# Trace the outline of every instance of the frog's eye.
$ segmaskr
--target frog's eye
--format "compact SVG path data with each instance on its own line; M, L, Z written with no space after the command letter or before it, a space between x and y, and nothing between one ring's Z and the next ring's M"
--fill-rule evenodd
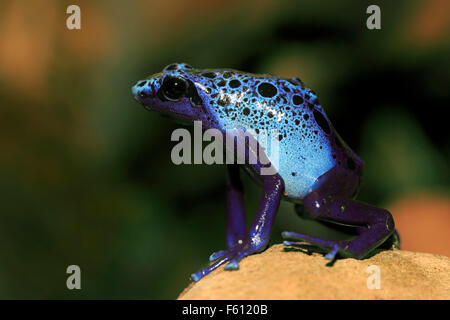
M184 79L177 77L169 76L164 79L160 90L164 98L171 101L177 101L181 99L185 94L187 90L187 83Z

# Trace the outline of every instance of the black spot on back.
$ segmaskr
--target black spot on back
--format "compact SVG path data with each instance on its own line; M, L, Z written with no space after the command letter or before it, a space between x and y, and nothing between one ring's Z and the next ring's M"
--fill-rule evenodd
M315 110L314 109L313 113L316 123L320 126L325 133L329 134L330 132L331 131L328 123L324 116L319 111Z
M276 95L278 91L277 92L277 88L273 85L269 83L265 82L263 82L258 86L258 90L259 94L263 97L270 98Z
M240 86L241 84L242 83L238 80L234 79L235 80L231 80L229 83L229 86L232 88L236 88Z
M298 95L294 95L293 98L293 102L295 105L299 105L303 103L303 98Z

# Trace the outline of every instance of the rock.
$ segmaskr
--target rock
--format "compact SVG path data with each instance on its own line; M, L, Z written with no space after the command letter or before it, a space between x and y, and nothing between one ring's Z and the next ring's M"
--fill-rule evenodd
M450 299L450 258L443 256L399 250L382 251L365 260L358 260L350 258L336 260L333 266L326 266L328 261L319 253L308 254L298 251L285 251L283 245L278 244L272 246L264 252L246 257L241 261L239 271L225 271L222 266L196 283L191 283L180 295L178 299L332 299ZM380 273L380 289L369 289L367 284L369 276L372 281L374 277L374 271L367 270L370 265L378 266ZM376 283L369 280L369 284Z

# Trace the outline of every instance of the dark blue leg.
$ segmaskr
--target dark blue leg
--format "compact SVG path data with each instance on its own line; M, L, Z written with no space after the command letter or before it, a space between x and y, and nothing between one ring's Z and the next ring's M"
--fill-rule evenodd
M240 167L235 164L227 165L227 193L226 232L227 246L230 248L237 244L245 239L246 235L245 205L243 198L243 186L240 177ZM213 261L222 256L225 251L223 250L211 254L209 260Z
M239 240L243 241L246 235L245 205L243 198L243 187L240 178L240 169L238 165L235 164L231 164L227 166L227 203L226 230L227 244L230 249L232 247L239 242Z
M374 207L364 203L349 199L344 199L320 196L317 192L313 192L304 198L304 210L308 213L310 217L321 220L356 226L358 237L352 240L342 240L338 241L321 239L303 234L291 232L283 232L283 237L289 239L295 239L305 241L314 245L331 250L326 257L332 260L338 251L342 256L353 257L360 259L364 258L370 251L377 247L393 234L395 229L393 219L390 213L386 210Z
M201 271L191 275L193 280L197 281L227 261L228 263L225 267L226 270L235 270L239 268L239 262L244 256L264 250L268 243L270 232L284 189L284 183L281 177L277 174L274 175L262 176L263 184L263 190L261 199L256 216L249 232L244 239L240 241L230 248L216 253L211 256L211 260L217 260L208 267Z

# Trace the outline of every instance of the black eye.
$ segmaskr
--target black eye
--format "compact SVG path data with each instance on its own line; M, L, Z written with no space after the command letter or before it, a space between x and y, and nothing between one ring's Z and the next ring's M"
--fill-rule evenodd
M163 81L161 88L162 93L164 97L168 100L173 101L177 101L181 99L185 94L186 93L187 85L186 81L180 78L176 77L166 77Z

